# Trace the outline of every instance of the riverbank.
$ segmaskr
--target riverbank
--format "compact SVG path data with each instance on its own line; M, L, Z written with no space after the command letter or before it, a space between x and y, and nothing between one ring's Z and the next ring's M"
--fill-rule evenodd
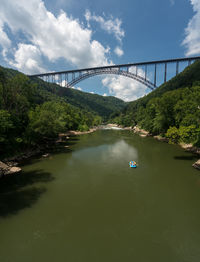
M69 138L73 136L77 136L80 135L93 133L99 129L118 129L129 130L137 134L142 137L146 137L150 136L162 142L170 142L167 138L160 136L154 136L147 131L137 126L133 127L123 127L116 124L101 125L103 126L94 127L87 131L78 131L72 130L65 133L59 134L58 139L54 141L51 141L51 143L47 143L43 145L37 145L37 148L24 151L19 154L2 160L2 163L0 160L0 177L17 173L21 172L21 168L17 166L24 161L32 158L36 156L49 157L50 153L57 148L58 150L64 147L66 148L70 147L66 143ZM178 145L184 149L184 150L195 154L200 155L200 148L195 147L191 144L186 144L182 143ZM200 170L200 159L192 165L192 166Z
M49 142L42 145L37 145L37 148L28 149L23 151L18 154L13 155L15 156L8 157L0 161L0 178L4 177L4 176L16 174L21 172L21 168L17 166L19 165L26 160L30 159L36 156L47 157L49 157L51 152L56 149L54 148L60 149L64 146L65 147L69 147L64 145L68 139L72 136L87 134L95 132L98 128L99 127L94 127L86 131L78 131L72 130L65 133L59 134L58 139L54 141Z
M18 163L10 162L10 166L9 163L6 164L0 161L0 178L2 178L4 176L15 174L21 172L21 168L16 166L19 164Z
M154 136L149 132L137 126L131 127L125 127L115 124L109 124L101 126L95 128L91 128L89 131L79 132L81 131L68 131L67 133L59 135L60 139L61 142L63 138L66 139L70 137L70 136L74 136L79 135L86 134L94 132L99 129L119 129L128 130L132 131L137 134L141 137L152 137L157 140L163 142L169 143L169 139L165 137L158 135ZM195 147L191 144L180 143L179 146L183 148L184 150L192 153L198 155L200 155L200 148ZM200 170L200 159L192 165L194 167Z
M132 128L133 132L141 136L142 137L152 136L154 138L162 142L166 142L169 143L169 139L165 137L159 136L161 135L154 136L147 131L137 126L136 126ZM196 147L191 144L179 143L178 145L186 151L193 153L193 154L200 155L200 148ZM200 170L200 158L199 160L195 162L192 166L197 169Z
M94 127L92 128L87 131L76 131L72 130L65 133L64 135L69 137L72 136L80 135L92 133L99 129L98 127ZM59 134L59 136L62 136L62 134Z
M123 127L119 125L113 124L108 124L112 126L118 127L124 130L130 130L137 134L141 137L152 137L159 141L169 143L169 139L165 137L158 135L154 136L149 132L143 129L136 125L137 126L131 127ZM186 151L200 156L200 148L196 147L191 144L179 143L178 145L183 149ZM200 158L199 160L195 162L192 166L197 169L200 170Z

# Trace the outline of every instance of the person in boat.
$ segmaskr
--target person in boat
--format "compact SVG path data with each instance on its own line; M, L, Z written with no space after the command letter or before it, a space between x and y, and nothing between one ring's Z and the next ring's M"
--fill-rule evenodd
M129 165L130 163L130 167L136 166L136 162L134 161L130 161Z

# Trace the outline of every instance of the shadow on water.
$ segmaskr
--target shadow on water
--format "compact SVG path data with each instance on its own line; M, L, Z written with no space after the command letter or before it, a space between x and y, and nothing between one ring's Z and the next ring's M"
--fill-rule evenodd
M30 208L39 198L42 194L46 192L46 187L42 185L37 185L37 183L46 183L55 179L50 173L44 172L41 170L34 170L36 171L23 172L19 175L4 177L0 182L0 217L5 217L11 215L17 214L21 210L25 208Z
M48 154L50 155L46 158L50 159L53 155L55 155L59 153L71 153L73 150L69 147L72 145L76 143L77 142L68 142L68 141L54 147L50 148L46 150L42 153L40 153L27 159L21 160L20 163L20 167L26 166L27 165L34 164L40 161L44 158L43 155L44 154Z
M174 159L179 160L184 160L182 161L189 160L194 160L198 159L197 155L190 155L186 156L175 156Z

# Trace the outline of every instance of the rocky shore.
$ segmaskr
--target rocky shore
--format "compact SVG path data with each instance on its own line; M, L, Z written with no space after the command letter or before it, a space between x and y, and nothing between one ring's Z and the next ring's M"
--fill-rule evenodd
M21 172L21 168L17 167L17 163L13 162L7 162L6 164L0 161L0 178L5 176L15 174Z
M200 170L200 158L199 160L195 162L192 166L197 169Z
M134 128L130 127L126 127L122 129L128 130L126 129L133 130L133 132L143 137L151 136L156 139L163 142L169 142L169 140L168 138L157 135L158 136L153 136L147 131L137 126L132 127ZM185 150L192 153L199 155L200 155L200 148L198 148L192 145L193 144L188 144L180 143L179 145ZM200 170L200 159L192 165L195 168L199 170Z
M191 152L197 155L200 155L200 148L196 147L191 144L182 144L181 142L180 146L185 150L189 152ZM197 169L200 170L200 158L199 160L195 162L192 166Z
M51 150L52 146L52 144L50 148L48 144L33 150L28 150L16 156L11 157L3 160L3 162L0 161L0 178L4 176L15 174L20 172L22 168L18 167L18 163L24 160L28 159L37 155L41 155L43 157L48 157L50 153L46 153L46 152ZM59 134L58 139L57 141L54 141L54 148L56 144L61 144L66 142L70 137L71 136L75 136L79 135L92 133L99 129L119 129L128 130L132 131L142 137L146 137L151 136L156 139L163 142L168 142L168 139L164 137L157 135L159 136L153 136L147 131L137 126L131 127L123 127L116 124L106 124L108 125L91 128L90 130L81 132L82 131L76 131L72 130L65 133ZM192 153L200 155L200 148L195 147L191 144L185 144L181 143L180 146L185 150ZM200 159L192 165L196 169L200 170ZM69 147L65 145L64 147Z
M69 131L65 133L61 134L59 134L58 139L57 141L53 141L53 142L49 144L45 144L42 146L38 146L38 148L34 149L27 150L17 155L7 158L3 159L0 163L0 178L4 177L4 176L16 174L21 172L21 168L17 166L19 165L19 163L38 155L40 155L45 158L49 157L49 153L46 153L52 150L53 147L54 149L56 145L59 145L66 142L70 137L70 136L74 136L78 135L87 134L94 132L99 128L97 127L93 128L89 129L91 130L80 132L82 131ZM63 147L67 147L69 146L65 146Z
M71 130L73 131L69 131L65 134L70 137L71 136L79 135L93 133L94 132L99 128L97 127L93 128L92 128L87 131L75 131Z
M135 133L141 136L142 137L144 137L151 136L149 132L145 130L138 127L139 126L134 126L132 129L134 133Z
M196 154L200 155L200 148L196 147L191 144L187 144L181 143L179 145L185 150L193 153Z

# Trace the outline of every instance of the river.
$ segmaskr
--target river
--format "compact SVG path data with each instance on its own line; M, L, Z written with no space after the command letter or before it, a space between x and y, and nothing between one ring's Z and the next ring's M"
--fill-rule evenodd
M70 138L69 147L44 159L34 159L22 167L22 174L2 180L0 186L0 262L9 262L100 262L134 261L141 262L200 262L200 173L191 166L196 157L176 146L157 141L152 138L142 138L129 131L119 130L100 130L94 133ZM137 169L129 168L129 160L134 160L139 163Z

